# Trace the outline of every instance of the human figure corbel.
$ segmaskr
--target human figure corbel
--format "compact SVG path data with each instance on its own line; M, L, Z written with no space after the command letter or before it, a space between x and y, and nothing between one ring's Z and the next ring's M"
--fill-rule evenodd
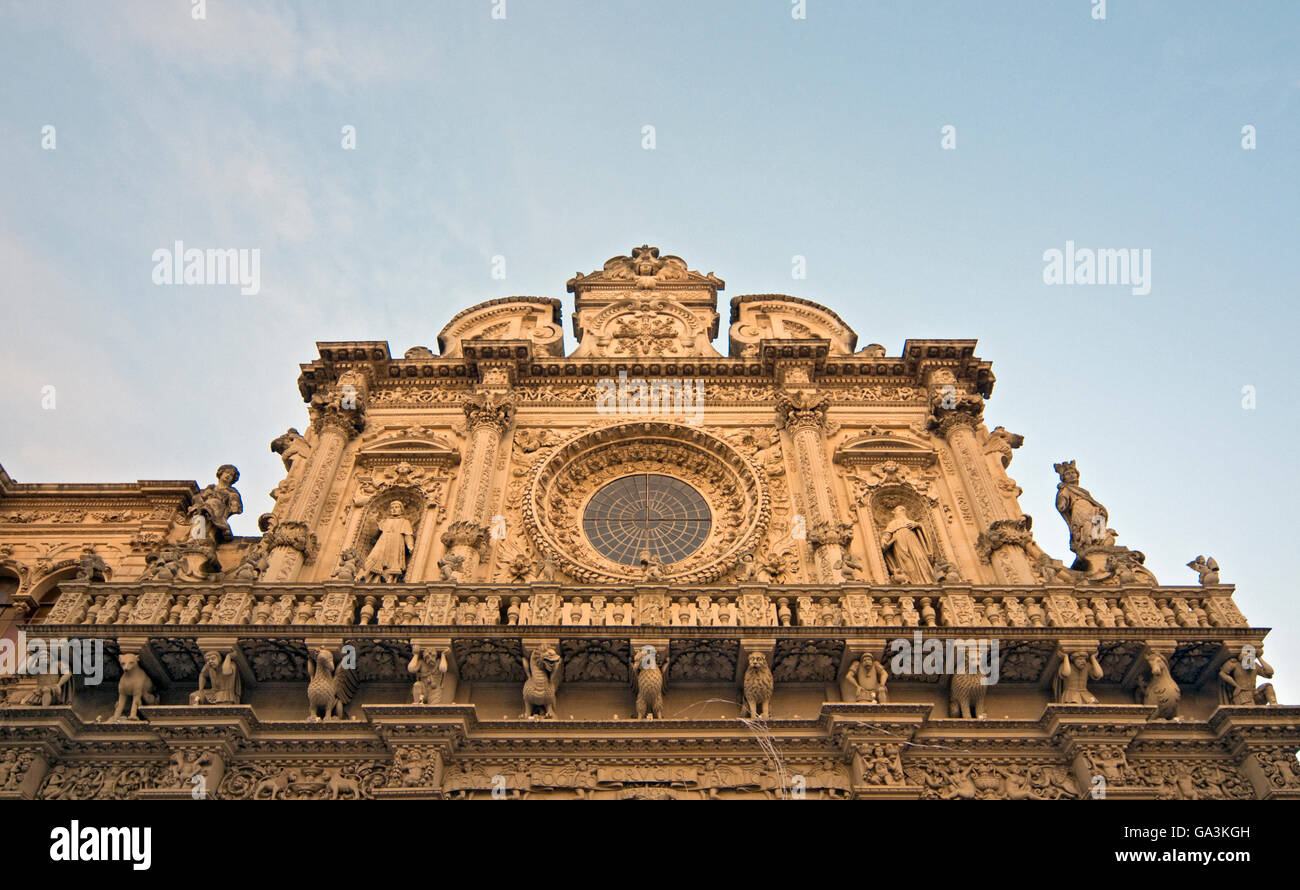
M1274 669L1262 660L1262 648L1243 646L1240 657L1229 658L1220 669L1218 676L1220 681L1219 700L1221 705L1249 706L1256 705L1272 706L1277 704L1275 692L1271 683L1257 684L1257 677L1271 679L1274 675Z
M1054 684L1054 701L1063 704L1097 704L1098 700L1087 688L1088 679L1098 680L1104 675L1095 651L1078 650L1070 652L1059 650L1060 662Z
M399 500L392 500L389 506L389 516L379 523L380 534L365 561L365 580L392 583L404 578L407 566L407 557L414 549L414 532L410 521L404 517L404 504Z
M860 703L887 704L888 700L887 688L888 674L886 668L869 653L865 653L850 665L846 678L855 695L855 702Z
M200 672L198 680L198 689L190 695L189 701L192 706L208 704L240 704L241 681L233 649L224 656L218 651L214 649L204 653L204 666Z
M921 523L908 517L905 505L894 506L891 519L882 532L882 550L892 579L899 583L914 584L928 584L934 582L933 554L934 549Z
M413 657L408 665L408 672L417 675L412 687L413 703L434 705L442 703L442 690L443 680L449 669L446 649L434 647L415 647Z

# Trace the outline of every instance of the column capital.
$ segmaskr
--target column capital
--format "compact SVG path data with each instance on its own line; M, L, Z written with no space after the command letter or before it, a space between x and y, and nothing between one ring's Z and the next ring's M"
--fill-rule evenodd
M814 429L820 431L826 427L829 402L827 394L800 390L779 395L777 400L776 409L778 426L796 432L802 429Z
M508 393L504 394L490 391L481 391L468 396L462 404L470 429L486 427L495 429L499 435L507 429L515 414L515 398Z

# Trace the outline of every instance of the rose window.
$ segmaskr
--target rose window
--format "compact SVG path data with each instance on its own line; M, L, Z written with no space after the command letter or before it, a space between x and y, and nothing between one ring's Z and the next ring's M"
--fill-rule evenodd
M697 551L708 537L712 520L708 505L700 492L682 480L667 475L643 473L619 478L601 487L589 500L583 514L583 529L589 542L601 555L618 564L632 566L639 565L642 553L647 552L667 565L682 560Z

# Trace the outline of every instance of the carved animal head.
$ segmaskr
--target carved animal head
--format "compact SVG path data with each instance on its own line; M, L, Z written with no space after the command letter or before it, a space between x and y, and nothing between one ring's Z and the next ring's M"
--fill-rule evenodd
M562 659L552 646L543 646L533 651L530 659L534 671L540 669L548 676L554 676L561 666Z
M1164 656L1157 652L1149 652L1146 657L1147 662L1152 676L1155 677L1167 671L1168 667Z
M139 663L139 654L123 653L119 657L119 662L123 673L128 673L137 668Z
M754 652L749 655L748 662L750 668L755 670L762 671L768 670L768 666L766 658L762 653Z

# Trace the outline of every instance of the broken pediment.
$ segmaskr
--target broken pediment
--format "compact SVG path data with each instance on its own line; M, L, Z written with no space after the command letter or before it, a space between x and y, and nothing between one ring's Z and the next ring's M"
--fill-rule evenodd
M823 339L830 341L830 354L849 355L856 349L857 334L834 312L812 301L780 294L740 295L732 300L731 326L729 331L730 355L735 357L757 355L761 340L800 340Z
M559 356L564 355L561 304L558 299L537 297L516 296L480 303L457 314L437 336L442 357L456 357L462 355L462 342L468 340L516 341L531 341L535 355Z

